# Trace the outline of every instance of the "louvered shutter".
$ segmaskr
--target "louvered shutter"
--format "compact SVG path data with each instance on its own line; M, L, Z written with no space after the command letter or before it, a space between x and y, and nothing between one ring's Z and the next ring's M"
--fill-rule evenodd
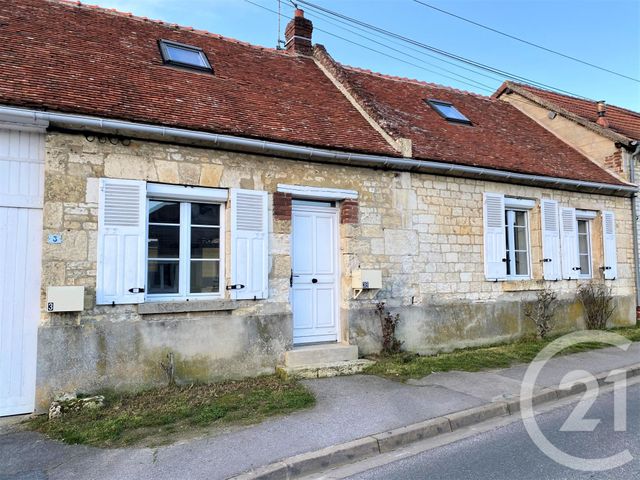
M556 201L547 199L541 199L541 206L542 242L543 258L543 278L546 280L557 280L562 278L562 268L560 244L560 230L558 210L558 205Z
M241 189L231 189L231 273L232 283L231 298L236 299L263 299L268 297L268 197L267 192Z
M505 220L504 195L493 193L484 193L484 245L485 275L487 279L494 280L501 279L506 277L506 243Z
M96 291L97 295L97 304L132 304L144 302L145 273L146 219L146 182L142 181L111 179L100 179L98 243L97 281Z
M580 272L580 267L578 247L577 222L575 208L561 208L561 233L562 277L565 279L575 279L579 278Z
M617 264L616 241L615 216L613 212L607 211L602 212L603 226L604 273L604 278L611 280L617 278Z

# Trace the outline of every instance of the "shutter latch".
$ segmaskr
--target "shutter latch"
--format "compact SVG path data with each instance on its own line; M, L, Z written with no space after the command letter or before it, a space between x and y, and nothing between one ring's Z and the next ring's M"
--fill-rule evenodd
M552 261L552 259L550 258L545 258L540 261L543 263L553 262Z
M232 290L241 289L245 288L245 285L239 284L233 284L235 285L230 285L226 286L226 290Z
M145 291L145 289L143 288L130 288L128 291L131 293L137 294L138 293L144 293Z

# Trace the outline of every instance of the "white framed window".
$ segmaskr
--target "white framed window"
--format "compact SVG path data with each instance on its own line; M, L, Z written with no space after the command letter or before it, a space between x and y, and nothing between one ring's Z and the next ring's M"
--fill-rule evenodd
M151 194L147 201L147 298L161 300L180 299L192 297L218 297L224 294L224 206L220 203L212 203L171 200L156 198Z
M139 304L149 301L181 301L224 298L226 290L232 300L250 299L255 300L269 298L269 275L268 252L269 238L268 195L266 191L155 184L139 180L101 178L98 220L98 249L96 299L97 305ZM228 257L230 285L225 285L225 263ZM228 232L225 223L227 213L231 219ZM229 252L224 245L228 235Z
M484 217L484 240L485 276L488 280L519 279L531 279L531 265L529 219L529 211L536 206L535 200L527 199L506 197L502 194L485 192L483 201Z
M579 271L580 278L592 278L592 257L591 234L591 223L589 219L577 217L577 237L579 265L578 263Z
M527 210L522 210L505 207L505 230L506 252L505 262L506 264L506 278L530 278L530 262L528 214Z

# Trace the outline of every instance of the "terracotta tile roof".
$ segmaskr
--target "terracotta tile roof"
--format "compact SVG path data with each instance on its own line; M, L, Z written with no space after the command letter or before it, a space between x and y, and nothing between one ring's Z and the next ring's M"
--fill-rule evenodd
M379 112L387 121L391 129L399 134L412 140L415 158L478 166L523 173L599 182L616 183L620 182L574 149L560 140L506 102L472 93L413 80L387 76L346 66L349 79L370 104L376 105ZM451 103L472 122L472 126L448 122L426 103L425 99L433 99Z
M313 59L251 45L198 30L61 0L0 0L0 104L21 106L92 115L341 150L400 156L319 69ZM622 184L617 180L505 102L436 85L345 68L344 81L352 83L384 129L395 138L411 138L415 158L491 168L506 171L590 181ZM163 65L157 42L160 38L202 47L213 67L215 74L195 72ZM452 102L473 122L473 126L450 124L423 102L427 97Z
M597 119L597 102L595 101L578 98L541 89L527 85L508 82L507 87L515 87L526 91L540 98L590 122L595 123ZM640 140L640 113L627 109L613 105L607 104L606 117L609 123L609 129L615 132L625 136L632 140ZM503 87L497 91L503 91Z
M0 0L0 103L95 115L219 133L225 133L321 147L329 145L344 150L397 155L384 139L375 131L310 59L160 22L73 3L43 0ZM215 74L195 72L163 65L158 45L159 38L202 47L213 66Z

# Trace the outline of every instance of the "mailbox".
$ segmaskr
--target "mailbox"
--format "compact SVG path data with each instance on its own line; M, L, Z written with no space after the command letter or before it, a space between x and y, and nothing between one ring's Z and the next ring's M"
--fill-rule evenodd
M356 290L375 289L382 289L382 272L379 270L354 270L352 274L352 288Z
M46 310L49 312L78 312L84 310L84 286L52 286L47 288L47 293Z

